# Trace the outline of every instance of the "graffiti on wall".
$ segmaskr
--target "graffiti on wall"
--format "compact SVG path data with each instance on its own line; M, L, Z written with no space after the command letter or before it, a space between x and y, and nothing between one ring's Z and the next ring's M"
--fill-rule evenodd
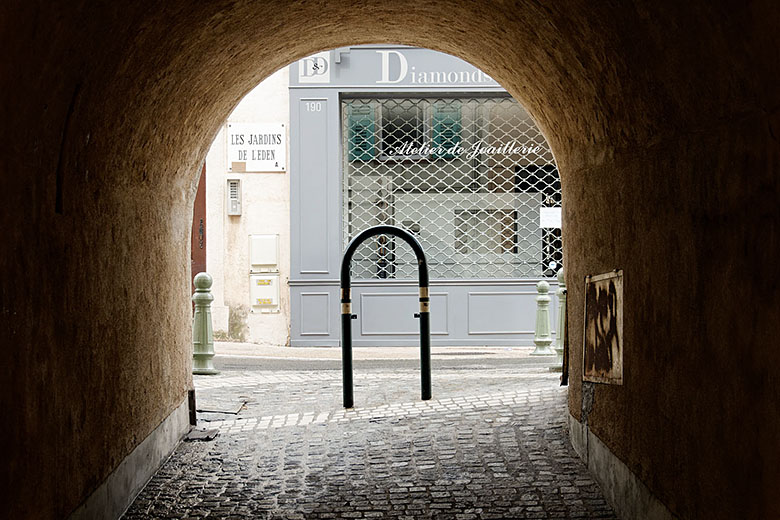
M616 270L608 273L585 277L585 303L583 369L583 380L598 383L623 384L623 270Z

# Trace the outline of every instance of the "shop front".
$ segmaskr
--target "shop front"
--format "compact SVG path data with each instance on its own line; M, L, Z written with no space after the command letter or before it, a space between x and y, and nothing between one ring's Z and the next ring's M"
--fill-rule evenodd
M562 265L560 218L561 194L559 176L548 144L530 116L501 86L479 70L458 58L426 49L398 46L359 46L323 52L290 65L291 275L290 279L291 339L292 346L339 345L339 269L345 245L358 233L374 225L393 225L411 232L424 247L431 276L431 344L532 346L535 315L536 283L543 278L555 285L555 274ZM416 256L404 242L382 234L357 249L352 262L354 330L354 346L417 345Z

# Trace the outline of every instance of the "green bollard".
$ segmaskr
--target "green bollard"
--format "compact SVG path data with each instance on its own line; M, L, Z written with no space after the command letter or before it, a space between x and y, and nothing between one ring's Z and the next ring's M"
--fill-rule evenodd
M551 299L549 295L549 284L545 281L541 281L537 283L537 291L538 295L536 298L537 304L535 333L534 342L537 348L529 355L536 356L542 356L555 355L555 351L551 347L552 342L549 309Z
M567 292L565 282L564 270L562 267L557 274L557 278L559 285L557 293L559 305L558 314L558 322L555 345L556 358L555 365L549 369L555 372L562 372L563 361L565 326L566 328L566 296Z
M214 279L207 273L201 272L194 277L195 292L192 297L195 307L193 322L193 341L194 345L193 358L193 374L204 375L211 375L220 373L213 367L213 359L214 355L211 310L210 306L214 298L210 290Z

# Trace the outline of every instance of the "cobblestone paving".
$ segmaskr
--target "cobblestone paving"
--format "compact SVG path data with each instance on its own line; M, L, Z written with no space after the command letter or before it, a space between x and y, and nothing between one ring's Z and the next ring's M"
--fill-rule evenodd
M419 374L390 367L355 374L355 410L341 408L341 374L337 371L224 372L218 376L195 376L199 404L247 401L239 414L199 413L200 425L220 429L213 442L183 442L145 488L125 515L127 520L153 518L232 518L291 519L384 518L417 519L616 518L570 445L565 430L565 389L558 386L558 377L537 364L526 367L434 370L433 401L419 401Z

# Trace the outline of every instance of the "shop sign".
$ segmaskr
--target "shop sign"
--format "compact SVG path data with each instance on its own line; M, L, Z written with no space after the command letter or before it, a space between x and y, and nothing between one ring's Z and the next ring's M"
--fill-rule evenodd
M374 51L381 57L381 75L374 83L381 85L402 84L433 85L442 86L495 84L494 80L482 71L459 60L463 65L459 68L450 69L437 67L435 61L433 66L425 61L419 60L416 65L410 64L409 53L398 50L378 50Z
M331 67L330 60L330 51L324 51L300 60L298 70L298 79L300 83L330 83L330 71Z
M390 87L415 88L459 88L470 87L495 89L501 87L496 81L479 69L457 57L426 49L407 47L397 47L385 48L374 46L366 47L346 47L318 53L299 60L291 77L291 86L320 87L350 86L364 88Z

